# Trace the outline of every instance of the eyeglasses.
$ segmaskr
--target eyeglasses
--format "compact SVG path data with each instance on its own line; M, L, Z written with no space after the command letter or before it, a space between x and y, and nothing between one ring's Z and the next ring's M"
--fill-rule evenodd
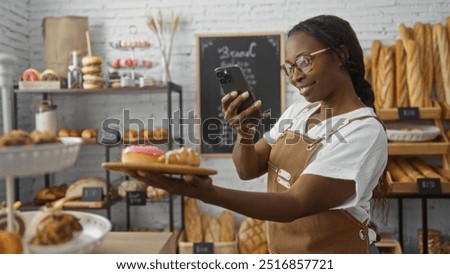
M280 67L287 77L289 77L293 72L293 68L295 67L300 71L303 73L307 73L311 71L313 67L312 58L312 56L322 53L330 49L331 48L325 48L312 53L302 55L297 58L294 64L286 63L280 66Z

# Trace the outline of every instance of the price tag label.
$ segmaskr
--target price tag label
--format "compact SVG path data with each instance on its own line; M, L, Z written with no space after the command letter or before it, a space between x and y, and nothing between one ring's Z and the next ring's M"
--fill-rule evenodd
M442 192L441 183L439 178L419 178L417 180L419 191L419 193L424 194L441 194Z
M146 205L147 201L147 197L146 192L138 191L128 191L126 195L128 205L133 206L142 206Z
M208 243L194 243L193 246L193 254L213 254L214 252L214 243L210 242L206 242Z
M401 120L419 120L420 118L420 112L418 107L408 107L406 108L398 108L398 113L400 121Z
M83 187L82 191L82 195L81 200L84 201L102 201L103 197L103 191L102 187Z

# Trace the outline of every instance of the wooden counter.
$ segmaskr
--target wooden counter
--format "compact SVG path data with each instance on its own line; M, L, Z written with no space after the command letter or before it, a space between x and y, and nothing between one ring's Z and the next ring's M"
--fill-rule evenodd
M176 254L176 242L178 237L178 233L166 232L109 232L100 246L96 247L93 253L102 254Z

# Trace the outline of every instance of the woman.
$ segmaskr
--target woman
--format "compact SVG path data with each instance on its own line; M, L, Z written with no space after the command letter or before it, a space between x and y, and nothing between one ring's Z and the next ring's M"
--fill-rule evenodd
M384 186L381 179L387 163L387 139L384 130L373 109L374 97L370 85L364 78L363 52L355 34L349 23L337 17L322 15L300 22L289 31L286 47L286 62L280 67L293 86L297 87L308 103L296 102L288 108L273 128L254 145L255 123L245 118L262 106L260 101L238 115L237 108L249 95L233 92L223 97L222 102L225 120L237 131L238 137L233 153L233 160L240 178L246 180L268 173L268 193L261 193L233 190L214 186L210 177L184 176L184 182L153 174L129 174L151 185L165 189L172 193L193 197L258 219L267 220L268 246L270 253L369 253L369 245L375 241L376 234L367 227L370 217L370 202L374 190Z

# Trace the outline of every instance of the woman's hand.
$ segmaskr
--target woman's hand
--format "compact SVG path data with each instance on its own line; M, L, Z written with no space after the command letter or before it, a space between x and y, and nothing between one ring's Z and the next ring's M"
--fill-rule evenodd
M172 194L180 195L185 196L189 196L194 198L201 199L211 191L213 186L212 179L208 176L185 175L182 179L177 179L158 174L148 172L136 171L128 171L126 174L129 176L134 178L154 187L160 188Z
M255 101L250 107L239 113L238 112L239 107L250 95L248 91L244 92L240 96L236 90L225 95L221 100L222 104L222 108L224 115L224 119L242 138L247 139L253 139L256 131L256 126L263 120L269 117L271 113L263 113L262 118L257 120L258 119L250 118L252 113L260 109L261 105L261 101L259 100Z

